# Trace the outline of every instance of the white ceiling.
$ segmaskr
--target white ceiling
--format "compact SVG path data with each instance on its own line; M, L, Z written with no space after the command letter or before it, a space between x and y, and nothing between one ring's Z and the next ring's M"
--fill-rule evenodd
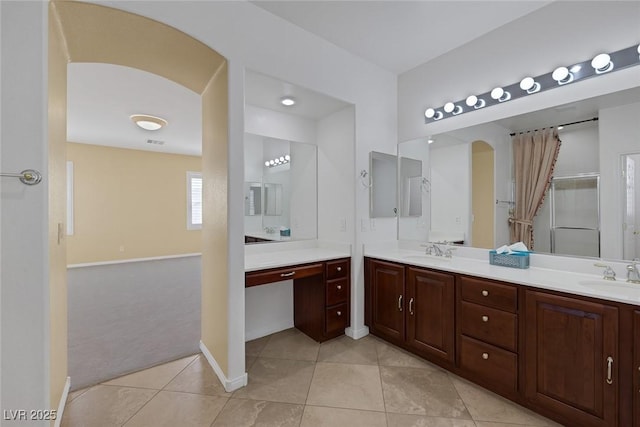
M397 74L402 73L458 47L495 29L543 7L552 1L520 1L441 1L425 0L403 1L398 0L376 1L330 1L326 0L284 1L267 1L259 0L252 3L354 54Z

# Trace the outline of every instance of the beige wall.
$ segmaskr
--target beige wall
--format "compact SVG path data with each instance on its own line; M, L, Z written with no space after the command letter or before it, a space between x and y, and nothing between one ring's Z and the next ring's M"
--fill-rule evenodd
M228 223L227 218L228 166L228 71L226 61L216 73L202 95L203 129L203 205L202 276L202 341L212 354L223 372L228 376L228 327L229 323L228 314Z
M49 260L50 352L49 358L50 368L50 402L52 410L57 408L63 392L67 376L67 290L65 229L66 215L66 121L67 69L68 57L61 31L52 11L53 5L49 4L48 68L48 119L50 124L48 130L48 232Z
M201 171L201 157L114 148L85 144L67 143L67 159L73 162L74 172L74 235L68 236L67 255L67 264L74 264L201 252L202 240L200 230L187 230L187 171Z
M472 245L475 247L491 249L494 248L494 211L495 207L494 186L494 149L488 144L481 141L472 142L472 213L474 217L472 225Z

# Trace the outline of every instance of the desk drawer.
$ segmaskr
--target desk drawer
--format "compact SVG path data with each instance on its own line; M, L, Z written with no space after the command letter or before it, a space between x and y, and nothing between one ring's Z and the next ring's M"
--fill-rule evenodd
M297 279L307 277L318 275L322 276L323 272L323 266L322 262L317 264L289 267L253 272L247 272L245 275L245 287L249 287L269 283L293 279Z
M331 334L338 331L342 333L349 324L349 308L347 304L340 304L340 305L332 307L326 309L326 319L325 328L326 334Z
M517 310L517 287L512 285L498 283L486 280L462 276L460 279L461 285L461 295L463 300L515 313Z
M341 278L327 281L326 288L326 305L331 306L339 303L346 302L349 295L349 278Z
M348 277L350 262L349 258L348 260L326 261L326 277L328 280L337 278Z
M504 390L517 391L517 355L513 353L463 335L460 344L460 367L493 386Z
M460 320L462 333L467 335L507 349L511 351L517 351L517 315L515 314L499 310L476 304L463 301L461 305L461 311Z

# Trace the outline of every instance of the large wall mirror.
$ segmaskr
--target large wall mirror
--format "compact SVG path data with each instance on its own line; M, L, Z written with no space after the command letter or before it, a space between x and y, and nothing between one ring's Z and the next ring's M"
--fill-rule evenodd
M247 133L245 137L245 237L246 243L267 242L293 240L314 239L317 235L317 149L316 145L284 140Z
M640 155L640 87L543 110L433 136L431 145L425 139L399 143L398 156L421 151L427 159L425 173L431 184L429 195L429 214L424 212L418 221L399 220L399 238L437 241L461 238L465 245L486 248L496 247L509 242L508 220L514 199L512 164L511 134L549 127L558 128L561 145L550 189L534 221L534 252L628 260L640 257L640 197L638 164Z

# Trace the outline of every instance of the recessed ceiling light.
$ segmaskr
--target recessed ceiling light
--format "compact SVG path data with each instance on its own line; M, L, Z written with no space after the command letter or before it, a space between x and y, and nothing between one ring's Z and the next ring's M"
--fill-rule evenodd
M295 99L289 96L282 97L280 101L282 105L287 106L292 106L296 103Z
M140 114L130 115L130 118L136 125L145 130L153 131L158 130L167 125L168 123L167 121L161 118L153 116Z

